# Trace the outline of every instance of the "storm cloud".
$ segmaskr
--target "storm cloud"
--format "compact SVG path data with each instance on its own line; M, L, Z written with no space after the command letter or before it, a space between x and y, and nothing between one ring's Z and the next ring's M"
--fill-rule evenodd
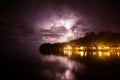
M5 40L6 36L9 40L9 38L13 38L18 41L21 41L17 43L23 42L26 43L31 44L31 43L39 45L39 44L47 42L53 43L58 42L64 42L68 41L72 39L75 39L79 37L83 37L86 32L88 32L92 31L97 32L105 30L110 30L114 32L119 32L120 20L119 21L120 14L119 16L120 11L119 6L117 1L112 1L96 0L98 1L92 0L83 0L85 1L79 0L53 0L39 0L41 1L35 0L23 1L19 0L17 1L11 0L13 1L3 1L1 7L0 19L1 23L1 29L3 40Z

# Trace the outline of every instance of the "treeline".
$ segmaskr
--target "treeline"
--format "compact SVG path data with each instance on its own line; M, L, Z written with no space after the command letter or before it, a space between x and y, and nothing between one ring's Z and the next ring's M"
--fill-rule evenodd
M60 52L60 48L65 47L63 46L67 43L55 43L53 44L49 43L45 43L41 45L40 44L39 50L41 53L48 54L59 54Z
M102 47L103 46L116 47L120 46L120 33L114 33L110 31L104 31L100 32L96 34L93 32L86 33L84 37L73 40L68 43L73 43L77 45L80 45L88 47L94 47L92 46L96 47L101 46Z
M98 33L92 32L86 33L84 37L81 37L77 39L75 39L65 43L56 43L52 44L48 43L45 43L39 46L41 47L39 48L40 52L53 52L51 53L55 52L53 53L60 51L64 46L68 44L72 46L72 47L79 46L89 47L87 48L91 47L95 47L102 46L100 47L104 46L115 47L119 47L120 45L120 33L114 33L110 31L103 31Z

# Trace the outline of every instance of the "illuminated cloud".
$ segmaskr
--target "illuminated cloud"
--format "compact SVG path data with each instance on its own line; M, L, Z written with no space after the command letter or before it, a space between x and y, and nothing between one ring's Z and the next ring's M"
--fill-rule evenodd
M19 39L19 40L31 43L33 43L30 41L39 42L38 44L40 44L46 42L62 42L71 40L79 37L83 37L86 32L92 31L97 32L105 30L110 30L114 32L120 32L119 17L119 7L116 6L112 7L110 6L116 5L111 2L109 4L106 0L104 4L103 3L101 0L99 1L84 1L78 0L80 1L68 0L57 1L55 0L34 0L26 1L16 0L18 1L14 1L14 3L11 1L3 2L1 9L2 10L0 15L1 25L1 31L3 34L3 36L8 35L9 35L12 37Z
M83 31L82 31L85 27L86 29L86 26L84 26L84 23L79 23L83 20L82 19L81 15L69 8L65 6L62 7L57 9L61 11L54 10L51 8L47 9L42 13L45 13L41 16L43 17L43 15L45 19L40 20L42 19L40 18L33 22L35 23L33 29L35 33L35 34L39 34L42 39L41 40L41 41L46 42L54 43L59 42L65 42L69 41L73 39L75 39L79 37L83 36ZM50 16L48 17L45 16ZM73 26L78 26L76 27ZM88 27L87 25L87 29Z

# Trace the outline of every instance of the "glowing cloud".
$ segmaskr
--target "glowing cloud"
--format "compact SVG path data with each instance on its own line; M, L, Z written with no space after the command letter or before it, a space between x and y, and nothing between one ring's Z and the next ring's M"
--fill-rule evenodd
M81 20L81 17L77 17L75 12L74 12L71 10L63 9L62 12L62 14L59 14L59 12L55 12L53 11L51 12L55 14L50 14L50 17L46 19L43 20L41 24L38 20L36 23L36 26L34 30L37 34L39 34L37 33L44 34L42 35L46 34L46 33L42 33L41 32L41 30L46 30L48 31L47 34L47 36L44 36L44 41L47 42L53 43L56 42L65 42L75 38L74 34L71 29L76 23L80 18ZM51 37L51 35L55 35L58 37L53 36L55 37Z

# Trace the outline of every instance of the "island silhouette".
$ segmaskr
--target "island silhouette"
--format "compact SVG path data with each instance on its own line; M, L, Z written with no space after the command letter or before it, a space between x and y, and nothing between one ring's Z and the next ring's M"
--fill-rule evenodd
M98 33L92 32L90 32L86 33L84 37L80 37L75 39L68 42L58 43L52 43L54 44L48 43L44 43L40 45L39 49L40 53L47 54L61 54L59 53L63 52L63 50L81 51L81 50L84 51L99 51L97 50L106 51L115 50L119 51L120 49L120 33L117 33L109 31L102 31Z

